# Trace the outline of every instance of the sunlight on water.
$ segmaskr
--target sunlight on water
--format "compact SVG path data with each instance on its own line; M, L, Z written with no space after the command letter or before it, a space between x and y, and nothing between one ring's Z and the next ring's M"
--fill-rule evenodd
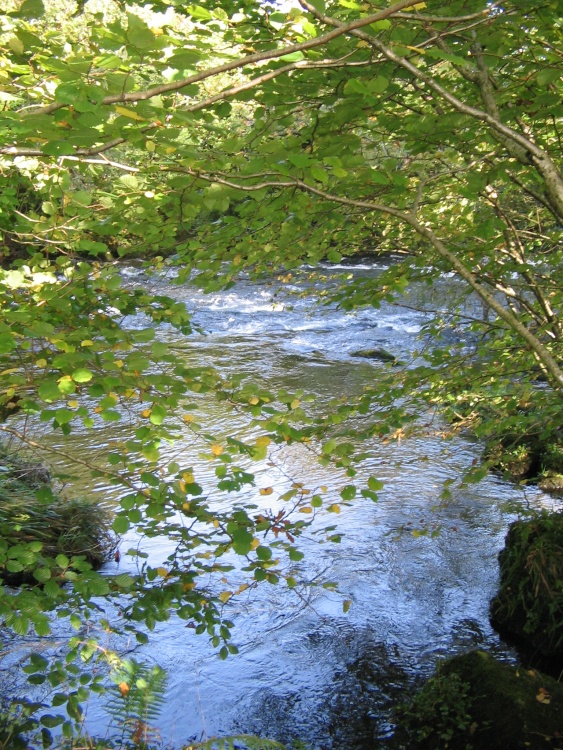
M316 526L335 522L343 536L341 544L326 544L311 528L300 542L307 562L296 564L313 587L295 590L265 584L230 600L227 611L236 624L234 639L241 653L222 663L205 640L179 619L158 624L148 646L134 647L135 658L158 662L169 673L168 700L159 725L164 739L178 741L237 731L258 732L285 741L298 736L313 750L371 748L390 731L386 716L391 705L419 676L432 671L436 658L475 646L487 647L509 659L511 655L488 622L488 604L497 583L496 557L517 504L549 502L538 490L521 490L490 475L476 486L460 488L455 482L481 451L477 443L459 438L446 441L432 435L386 445L375 440L366 447L368 458L359 466L358 484L373 474L385 483L378 503L359 498L337 517L322 513ZM414 350L426 313L389 305L348 315L332 308L316 308L310 301L284 297L257 283L244 282L233 291L206 296L189 287L165 286L164 281L150 280L186 303L202 331L187 340L163 328L162 339L184 347L188 362L210 362L226 371L241 371L272 385L316 393L320 400L359 392L382 365L351 357L356 349L381 346L403 358ZM247 466L256 474L256 485L236 498L270 508L294 481L305 481L308 487L326 486L335 499L347 480L341 470L321 467L305 445L276 448L269 460ZM93 431L73 433L64 449L101 457L132 429L126 418L120 424L102 424ZM199 407L217 437L236 433L243 439L254 433L246 419L203 397ZM198 482L210 493L214 483L213 466L195 452L187 439L165 448L163 459L192 467ZM88 476L80 467L60 462L56 469L77 476L73 491L96 492L112 503L120 491ZM122 541L122 551L140 544L153 564L165 559L171 549L167 538L139 540L132 531ZM102 704L91 705L87 725L93 733L108 725ZM446 503L439 498L445 479L454 480L451 499ZM220 506L233 502L230 495L213 490L213 502ZM125 271L131 283L146 283L140 272ZM338 581L339 593L321 587L322 581ZM259 487L274 487L273 496L265 498L258 494ZM118 569L125 570L134 564L124 555ZM46 431L42 439L57 446L57 438ZM343 600L353 602L348 613L343 613Z

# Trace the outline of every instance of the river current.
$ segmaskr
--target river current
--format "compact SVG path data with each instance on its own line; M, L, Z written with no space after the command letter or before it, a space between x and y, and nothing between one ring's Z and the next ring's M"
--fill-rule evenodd
M298 543L307 556L301 565L310 580L338 582L339 592L317 586L295 593L283 586L264 586L236 599L228 615L235 623L233 639L240 653L222 662L208 641L177 619L158 624L147 645L130 647L131 657L159 665L168 671L166 703L157 725L163 741L179 746L189 740L242 732L258 734L285 742L301 739L309 750L356 750L383 747L391 733L390 713L435 666L438 658L480 647L511 661L516 656L491 628L487 611L498 581L497 555L519 508L553 503L537 489L522 489L491 475L475 485L460 487L457 480L483 450L480 443L460 437L441 439L436 433L387 444L375 439L366 446L367 459L359 466L358 480L373 475L385 482L377 503L360 498L333 519L342 535L341 544L323 544L311 533ZM186 338L163 327L160 335L173 346L185 347L190 362L208 362L226 372L241 371L270 385L313 392L321 400L360 392L384 365L353 356L355 350L382 347L404 360L421 344L417 339L429 315L411 299L349 313L282 290L269 283L244 280L229 290L205 295L190 285L176 286L164 277L145 277L141 269L124 269L126 283L152 286L185 302L199 331ZM340 469L321 467L303 446L296 445L277 450L274 462L253 463L257 488L270 486L281 495L295 480L325 486L336 496L346 480ZM70 436L72 451L104 452L128 427L114 423ZM249 425L211 402L207 416L216 434L251 434ZM165 539L137 540L132 532L122 540L122 549L139 543L155 562L170 553ZM102 702L89 706L86 728L103 736L110 721ZM115 498L116 489L86 475L76 478L79 489ZM356 276L377 274L382 266L367 264L363 266L324 269L328 277L343 272ZM213 479L209 464L195 456L189 458L201 483ZM192 450L188 442L168 448L170 461ZM440 501L444 480L452 480L450 500ZM132 564L125 559L108 565L108 571L125 570ZM408 530L439 529L439 534L417 535ZM77 470L63 462L54 468L64 472ZM139 327L144 322L133 318L126 324ZM343 612L343 599L352 602L349 611ZM256 487L245 492L255 502ZM443 302L443 288L433 292ZM43 436L56 446L56 436Z

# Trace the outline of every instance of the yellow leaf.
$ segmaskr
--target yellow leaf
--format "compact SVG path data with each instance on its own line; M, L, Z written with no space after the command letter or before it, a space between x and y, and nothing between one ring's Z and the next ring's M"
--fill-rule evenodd
M79 402L76 400L71 400L67 402L68 407L72 408L76 408L79 406Z
M273 488L271 487L267 487L265 488L260 488L259 493L260 495L264 496L271 495L273 492Z
M426 54L425 50L421 48L414 46L406 45L408 49L409 49L420 54Z
M329 506L327 510L330 512L333 512L339 514L341 511L340 506L337 504L333 504Z
M367 41L361 40L357 42L356 47L359 48L366 48L370 47L370 45Z
M346 613L348 612L351 606L352 602L352 600L345 600L343 603L343 612Z
M403 9L404 12L415 10L421 10L427 7L425 2L420 2L413 5Z
M93 346L93 343L95 343L91 340L84 340L80 343L82 347L86 347Z
M194 421L195 418L194 415L188 413L183 415L183 421L188 424Z
M233 264L236 265L240 265L240 264L242 261L242 256L239 254L237 254L233 259Z
M184 472L182 475L182 479L183 479L185 483L190 484L194 483L194 477L193 473L189 472Z
M190 509L190 503L186 502L184 502L182 506L182 509L185 511L189 511Z
M219 523L217 519L214 519L213 521L213 525L216 529L217 527L218 529Z
M43 359L38 359L35 364L37 365L35 366L42 368L46 367L47 363L47 360Z
M294 399L291 403L290 405L291 409L295 409L299 407L301 402L300 401L299 399Z
M119 105L115 105L114 109L118 114L133 120L140 121L144 120L146 118L141 117L138 113L133 110L128 109Z
M130 690L130 686L124 681L122 681L119 685L119 690L120 692L123 697L127 696Z
M158 575L164 578L168 576L168 571L166 568L162 567L158 567L157 570Z
M211 451L214 456L218 456L222 454L224 449L223 448L223 447L217 444L215 444L211 446Z
M271 444L271 439L267 436L262 436L256 439L256 446L259 447L266 447Z
M259 540L255 537L254 537L251 543L251 549L253 550L257 548L260 544Z
M220 593L218 598L221 602L225 603L231 598L232 594L230 591L224 591Z
M306 514L310 514L314 511L313 510L310 506L308 506L300 508L300 512Z
M146 409L141 412L141 416L144 418L149 418L151 413L151 411L150 409Z
M119 359L115 361L115 365L119 368L121 369L124 365L124 361L120 359Z
M327 492L328 490L327 486L323 486L325 485L321 486L320 485L320 490L323 492Z
M154 142L155 141L147 140L145 143L145 147L148 152L149 150L149 153L153 153L155 150L156 146Z
M253 405L257 405L259 403L259 399L256 397L251 397L253 398L249 399L249 404Z

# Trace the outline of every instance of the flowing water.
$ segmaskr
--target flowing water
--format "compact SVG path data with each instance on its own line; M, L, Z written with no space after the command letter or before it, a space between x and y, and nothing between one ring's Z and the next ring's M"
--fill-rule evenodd
M167 701L158 724L163 740L178 743L223 734L249 731L286 742L298 737L312 750L355 750L383 746L391 731L390 710L410 693L418 680L432 672L438 658L480 646L510 660L515 655L492 630L488 620L488 606L498 580L497 555L518 506L552 503L536 489L523 490L492 476L463 489L454 483L482 450L478 443L458 437L446 440L431 434L397 443L374 441L365 447L369 456L359 468L359 481L373 474L385 482L378 504L360 498L334 519L343 535L341 544L322 544L312 532L299 542L306 555L301 568L310 581L338 581L339 593L317 586L294 593L285 587L265 585L233 600L229 616L235 623L234 640L241 653L222 662L206 640L177 619L158 624L147 646L130 646L135 659L158 663L168 671ZM186 339L164 327L160 335L173 346L184 347L190 362L210 362L224 371L241 371L270 385L315 393L320 400L360 392L364 384L377 377L381 364L352 356L357 349L382 347L405 360L414 349L427 313L413 309L415 301L347 314L333 307L318 307L309 299L275 292L268 283L243 281L230 290L206 296L189 286L174 286L164 278L148 278L133 268L123 271L130 284L152 285L186 303L201 331ZM295 445L277 450L274 463L253 463L257 487L274 487L275 495L285 492L294 480L325 487L336 497L346 479L339 469L320 467L305 446ZM72 433L72 450L102 453L127 432L127 424L110 424L93 431ZM215 434L252 434L248 424L210 401L206 411ZM209 462L198 459L188 441L170 446L168 457L193 466L199 482L213 481ZM137 540L132 533L123 540L122 549L139 543L155 563L171 552L165 539ZM90 706L87 724L90 731L102 734L109 721L101 703ZM114 498L116 490L85 476L77 478L82 488ZM451 285L447 279L429 293L442 304ZM343 269L354 276L378 274L378 265ZM454 480L450 501L439 501L444 480ZM439 535L413 535L408 529L440 529ZM256 503L255 487L243 496ZM343 612L343 599L353 602L347 614ZM130 563L123 557L118 569L125 570ZM142 325L142 320L130 319L129 326ZM62 462L58 470L75 470ZM338 269L327 269L328 281ZM216 502L231 502L227 495Z

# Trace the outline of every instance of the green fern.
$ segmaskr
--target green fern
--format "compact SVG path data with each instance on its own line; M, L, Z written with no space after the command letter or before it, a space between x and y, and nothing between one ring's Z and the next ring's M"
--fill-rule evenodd
M115 686L111 692L112 699L108 706L109 713L116 719L124 734L134 747L146 747L151 743L158 740L158 733L153 727L165 702L165 692L167 676L164 670L157 665L151 667L133 659L122 662L112 675Z

